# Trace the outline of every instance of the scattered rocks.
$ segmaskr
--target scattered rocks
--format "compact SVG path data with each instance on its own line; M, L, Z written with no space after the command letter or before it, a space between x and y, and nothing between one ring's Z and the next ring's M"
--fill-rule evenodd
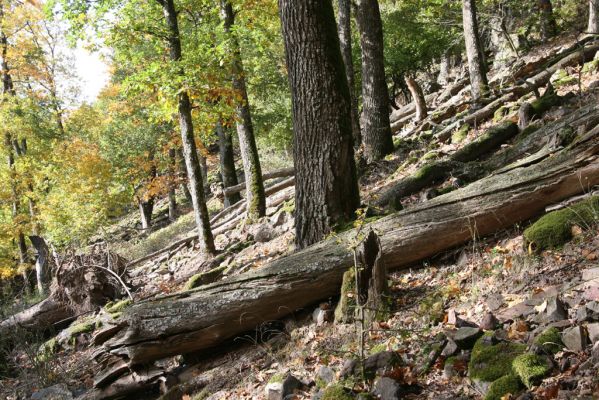
M68 389L65 384L59 384L42 389L35 393L31 396L31 400L66 400L73 399L72 393Z
M486 299L486 304L490 311L494 312L495 311L502 307L505 302L504 298L501 294L497 293L488 296L487 301Z
M452 332L446 332L447 336L461 349L471 349L479 338L484 334L479 328L469 327L464 327Z
M592 323L587 325L587 330L589 338L591 342L591 343L595 344L599 342L599 323Z
M442 356L447 358L457 353L459 349L457 345L453 340L449 339L448 339L447 343L442 352L441 355Z
M544 321L548 323L553 322L564 320L568 318L568 312L566 307L559 297L555 296L547 299L547 304L544 315Z
M368 376L382 375L386 372L391 370L394 367L402 364L402 361L400 357L396 352L390 351L383 351L370 356L364 361L364 370ZM357 376L360 372L359 364L356 359L345 360L344 365L340 374L341 378L346 378L352 376Z
M579 326L575 326L570 328L565 329L562 333L562 341L566 347L570 350L575 352L579 352L585 349L588 344L588 339L585 331L583 327Z

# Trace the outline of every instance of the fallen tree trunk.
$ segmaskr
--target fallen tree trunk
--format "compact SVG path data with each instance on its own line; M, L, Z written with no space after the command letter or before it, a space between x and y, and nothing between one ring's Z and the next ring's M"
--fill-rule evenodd
M12 316L7 319L0 322L0 334L19 328L30 330L36 330L41 331L54 329L54 324L68 319L74 315L74 312L64 304L51 297L50 297L29 308Z
M274 171L263 174L262 180L264 181L277 178L284 178L292 176L295 174L294 167L290 167ZM225 196L230 196L233 194L239 193L246 189L245 181L239 184L234 186L224 188L223 192Z
M210 348L241 333L254 328L264 321L280 319L298 309L338 294L343 274L353 261L349 244L356 234L353 230L286 257L281 258L260 269L193 290L136 304L127 309L120 320L121 330L104 344L106 351L124 358L131 366L166 357ZM383 252L383 260L390 270L408 266L477 237L495 232L532 217L544 210L545 206L581 192L586 187L599 183L599 141L597 133L579 139L573 146L535 164L485 178L466 187L404 211L388 216L369 225L380 235Z

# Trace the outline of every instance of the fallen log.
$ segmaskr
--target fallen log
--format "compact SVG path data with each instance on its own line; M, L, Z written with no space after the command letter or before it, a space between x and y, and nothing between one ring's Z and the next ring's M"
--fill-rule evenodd
M131 365L139 364L174 355L208 349L243 332L254 328L264 321L280 319L298 309L338 294L343 274L353 261L350 243L357 233L352 230L291 255L279 259L262 268L193 290L135 304L127 309L119 321L122 329L104 344L105 350L124 359ZM581 192L585 188L599 183L599 136L595 133L582 138L567 148L535 164L485 178L466 187L436 198L407 210L396 213L369 224L380 235L383 252L383 260L389 269L397 269L408 266L480 236L487 235L528 219L543 211L546 206Z
M285 168L278 170L266 173L264 173L262 177L263 181L266 181L271 179L280 178L286 178L294 175L295 173L293 166L288 168ZM225 196L230 196L245 190L245 181L239 184L234 186L224 188L223 192Z

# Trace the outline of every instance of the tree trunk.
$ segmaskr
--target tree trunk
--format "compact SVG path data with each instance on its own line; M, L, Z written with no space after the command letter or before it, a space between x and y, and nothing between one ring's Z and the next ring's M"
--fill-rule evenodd
M138 204L140 212L140 217L143 231L144 230L150 229L153 210L154 202L154 198L152 197L147 200L138 200Z
M46 293L45 289L47 285L49 276L48 270L49 256L49 252L48 247L45 241L41 236L33 235L28 237L33 245L37 252L37 256L35 264L36 272L36 282L37 286L38 294L43 295Z
M249 103L243 66L239 44L235 35L232 30L235 16L231 3L227 0L221 0L221 12L226 33L230 36L231 42L233 88L241 98L236 105L237 119L237 132L244 170L246 186L246 198L248 206L248 217L253 220L266 215L266 202L259 156L254 135L253 124L251 118Z
M405 79L406 83L414 101L416 109L416 121L420 122L424 120L428 115L425 97L423 93L422 89L416 80L409 76L406 76Z
M439 74L437 79L437 83L441 85L446 85L449 83L450 69L450 55L449 51L445 51L441 57L439 68Z
M337 225L352 219L359 204L359 194L354 157L351 125L350 96L342 60L331 1L309 0L299 3L292 0L279 0L280 12L292 100L292 109L294 132L293 148L296 177L295 203L296 207L296 244L300 249L323 239Z
M488 83L486 73L486 66L484 62L483 51L480 39L478 27L476 4L476 0L463 0L462 4L463 18L463 27L470 79L472 97L473 103L478 103L488 89Z
M351 108L351 114L352 130L355 149L360 146L362 141L361 136L358 107L358 101L355 86L355 78L352 51L351 20L351 0L338 0L338 29L341 52L345 68L346 75L350 92Z
M219 140L219 150L220 172L223 184L223 188L226 192L227 188L238 185L238 180L234 160L234 154L232 137L228 129L224 128L220 122L216 125L216 130ZM225 191L224 206L225 208L234 204L241 200L239 193L235 193L227 194Z
M540 32L541 40L544 42L555 35L557 32L557 26L553 12L553 8L551 0L538 0L538 5L540 12Z
M179 148L177 151L177 156L179 160L179 171L181 178L181 188L188 203L192 205L192 199L191 194L189 190L188 183L187 172L185 160L183 153L183 149Z
M589 0L589 19L588 24L587 33L595 34L599 33L599 0Z
M367 161L371 162L382 158L393 151L393 144L389 116L389 99L384 67L383 40L383 31L378 2L377 0L358 0L356 10L356 18L359 30L362 55L362 97L363 109L360 123L362 128L362 138L364 146L364 155Z
M198 231L198 235L202 251L208 254L213 254L215 250L214 242L209 222L209 216L204 197L202 174L196 146L193 128L190 99L188 93L183 90L178 93L178 110L184 156L189 184L189 188L196 222ZM180 35L177 17L177 12L174 5L174 0L158 0L163 8L164 14L168 29L169 35L168 41L171 60L176 64L180 62L182 57ZM181 75L184 72L180 70Z
M270 320L275 320L324 299L338 295L343 274L354 262L348 245L355 240L356 231L350 231L299 252L279 259L256 271L237 276L187 292L138 303L125 310L121 322L122 330L104 344L105 351L124 357L132 366L169 356L207 349ZM485 178L466 187L404 211L390 215L369 225L381 238L383 261L389 270L403 268L453 247L509 227L543 212L546 206L582 192L588 187L599 183L599 162L596 157L599 152L598 129L593 129L571 147L535 163L525 165ZM284 32L288 28L289 4L281 0Z
M168 198L169 202L168 211L169 221L175 221L177 217L176 185L177 178L176 175L176 150L174 147L170 147L168 155L169 155L169 164L168 169L169 177L168 186L169 184L168 193Z

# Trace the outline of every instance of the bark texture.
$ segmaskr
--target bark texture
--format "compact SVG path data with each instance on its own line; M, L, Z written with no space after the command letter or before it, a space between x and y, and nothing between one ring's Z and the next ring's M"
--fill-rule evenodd
M279 4L292 99L294 138L293 146L296 177L296 244L300 249L323 239L336 224L352 219L359 204L359 195L354 158L350 111L350 96L338 39L331 1L310 0L300 3L289 0L280 0Z
M173 147L171 147L168 154L169 156L168 172L169 176L168 185L168 198L169 202L168 211L168 216L170 221L174 221L177 216L176 186L177 179L176 174L176 149Z
M487 70L484 60L483 50L479 34L477 15L476 0L462 0L463 23L463 27L466 51L467 55L471 87L472 98L474 102L478 102L484 95L487 91L488 87L488 82L486 74Z
M350 0L338 0L338 28L341 52L345 67L346 75L350 92L351 106L351 114L352 130L354 142L354 147L359 147L362 142L358 108L358 100L355 85L355 78L352 51L351 22L351 4Z
M201 248L206 253L211 254L215 252L214 242L209 222L209 216L204 197L202 173L197 151L193 129L190 98L187 92L183 90L178 95L178 109L179 119L183 148L183 155L185 160L190 194L193 206ZM180 36L177 17L177 12L174 5L174 0L156 0L162 5L169 34L168 41L171 61L178 64L181 60L182 54Z
M233 144L232 137L228 129L224 128L220 122L216 125L216 130L219 141L219 154L220 172L224 189L234 186L238 184L237 174L235 168ZM236 203L242 199L239 193L233 193L227 194L225 191L224 207L228 207Z
M424 94L421 87L415 79L409 76L405 78L406 83L411 94L416 108L416 120L419 122L424 120L428 115L426 102Z
M589 0L589 18L587 32L588 33L596 34L599 33L599 0Z
M553 12L553 8L551 0L538 0L538 5L540 13L540 35L542 41L546 41L557 33L557 26L555 18Z
M389 116L389 99L384 67L383 36L383 30L379 7L377 0L357 0L356 19L358 24L362 54L362 107L361 124L365 158L369 162L381 159L388 154L393 151L393 144Z
M236 106L237 116L237 131L241 155L244 168L246 187L246 198L248 206L248 218L255 219L264 216L266 211L266 203L259 156L254 134L243 66L239 44L235 35L232 30L234 24L235 16L231 3L227 0L221 0L221 12L224 23L224 29L230 38L232 58L232 75L233 87L240 98Z

